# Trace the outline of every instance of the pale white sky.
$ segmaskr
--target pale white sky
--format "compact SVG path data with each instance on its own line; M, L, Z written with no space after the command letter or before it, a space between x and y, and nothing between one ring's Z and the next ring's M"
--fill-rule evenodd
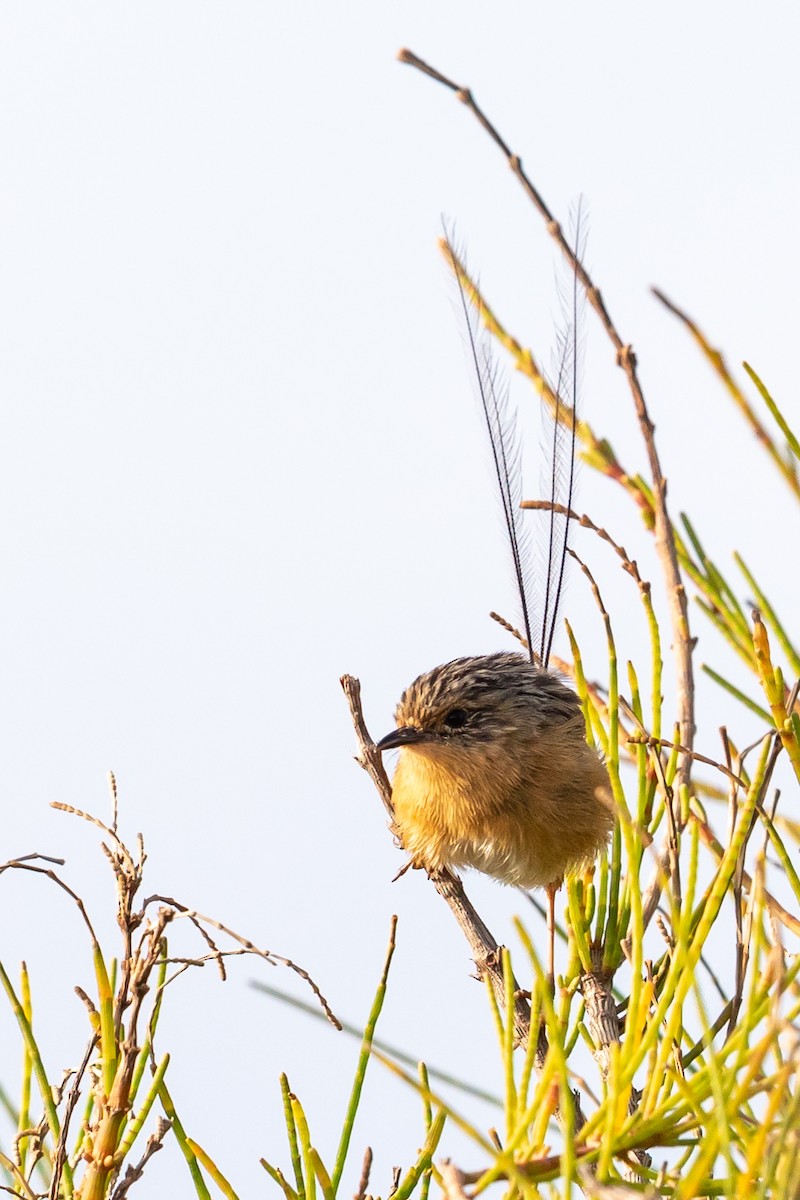
M47 807L55 799L107 815L106 770L118 773L123 832L143 832L150 857L148 892L167 892L305 965L343 1016L363 1021L379 971L392 911L400 915L398 948L381 1035L491 1088L500 1086L490 1022L460 937L443 905L418 875L389 883L400 863L371 787L352 762L354 742L337 677L360 674L373 733L387 732L398 693L417 673L451 657L506 645L485 613L514 605L504 546L444 272L435 248L441 212L454 219L496 309L545 360L553 338L555 260L546 234L502 160L454 97L394 59L403 44L474 90L559 216L583 193L590 213L589 262L624 338L635 344L676 511L686 507L722 561L738 546L787 612L797 590L796 545L796 512L684 333L648 294L653 282L693 313L733 363L748 358L798 425L794 333L798 273L797 14L788 5L507 3L212 4L7 4L0 15L0 352L3 392L0 462L2 858L35 850L67 856L67 878L96 906L98 925L113 939L110 883L93 831ZM185 1124L245 1195L261 1185L260 1153L286 1164L277 1079L283 1069L304 1101L324 1156L333 1157L356 1047L248 989L254 976L305 994L292 977L239 962L225 987L209 972L181 979L162 1019L162 1050L172 1050L171 1087ZM54 1074L81 1056L87 1023L71 985L91 986L90 961L75 915L43 882L3 877L2 960L29 959L41 1041ZM353 1191L364 1144L376 1148L374 1190L387 1193L391 1163L408 1163L420 1139L417 1101L375 1067L346 1190ZM584 414L634 471L645 467L628 395L606 344L589 321ZM625 499L584 471L579 502L657 579L647 541ZM580 544L605 584L625 653L636 653L641 623L633 592L595 542ZM193 1194L173 1148L155 1159L138 1195ZM469 888L501 939L523 901L486 880ZM567 604L592 663L599 626L577 576ZM8 1014L0 1016L2 1083L13 1088L19 1052ZM712 689L700 687L704 728L712 738L723 712ZM697 615L698 657L729 665Z

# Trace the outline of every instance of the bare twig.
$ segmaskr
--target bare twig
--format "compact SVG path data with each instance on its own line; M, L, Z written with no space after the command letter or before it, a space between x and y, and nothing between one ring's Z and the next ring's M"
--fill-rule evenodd
M344 675L339 679L347 700L359 745L359 754L356 759L360 766L367 772L376 788L390 820L390 829L399 842L399 833L394 822L394 810L392 802L392 788L383 765L382 756L370 736L365 723L361 703L361 688L359 679L349 675Z
M634 580L643 592L650 593L650 583L642 579L639 573L637 563L628 556L625 548L615 541L605 529L595 524L588 515L579 513L560 504L555 504L549 501L535 500L526 500L520 505L523 509L535 511L551 511L557 514L567 517L574 523L593 532L611 547L620 560L623 568Z
M654 527L656 549L664 572L676 658L679 725L681 742L691 749L694 738L694 683L691 658L694 642L690 633L687 598L681 577L673 529L666 505L667 482L662 472L654 438L654 427L648 412L636 367L636 358L631 346L623 342L608 312L601 294L538 191L523 169L521 159L513 153L496 128L476 102L469 88L460 85L429 65L407 48L399 52L399 59L446 87L471 111L481 126L502 153L529 198L545 221L547 230L584 288L589 302L595 310L614 348L617 362L626 375L649 461L654 491ZM690 760L687 755L679 762L675 789L689 784Z
M500 1004L505 1003L505 982L499 945L468 899L459 876L447 869L429 875L432 884L448 905L468 941L479 973L489 979ZM346 674L340 682L347 699L359 744L359 753L355 759L373 780L386 810L390 815L392 831L398 836L398 832L394 824L394 811L391 798L391 786L382 765L382 761L364 721L360 698L360 681ZM514 1022L517 1041L525 1045L530 1033L530 1007L514 980L515 1003ZM544 1033L540 1030L536 1064L541 1067L547 1052L547 1043Z
M443 1191L446 1200L468 1200L468 1195L464 1189L465 1182L467 1182L467 1176L449 1159L444 1159L438 1166L438 1171L441 1179Z
M745 781L729 768L710 757L689 749L682 745L664 738L656 738L646 733L643 726L637 721L642 732L631 735L628 739L629 745L642 745L652 748L660 748L674 750L683 755L690 755L693 761L707 765L722 773L737 786L746 787ZM629 709L635 720L635 714Z
M610 1064L611 1046L620 1042L620 1027L609 975L601 970L585 972L581 975L580 989L584 999L588 1027L595 1045L595 1057L603 1077L607 1080ZM642 1149L635 1149L632 1153L637 1163L648 1170L652 1164L650 1153ZM628 1112L631 1116L638 1109L638 1095L633 1088L628 1104ZM639 1172L634 1169L624 1168L625 1173L633 1181L640 1180Z
M145 1150L139 1162L132 1166L128 1166L125 1175L114 1190L111 1200L124 1200L131 1186L141 1178L148 1161L163 1147L163 1140L173 1123L164 1117L160 1117L155 1131L148 1139Z
M479 974L488 980L499 1005L504 1009L506 1000L506 986L501 948L467 897L460 878L454 873L447 869L429 875L432 884L448 905L468 942ZM374 781L391 821L391 827L396 834L390 784L364 720L360 698L360 682L355 678L345 674L340 682L348 702L359 745L359 753L355 759ZM526 1046L531 1035L530 1006L516 980L512 979L514 1002L513 1021L516 1043ZM540 1026L537 1032L537 1044L534 1059L537 1071L543 1068L548 1051L548 1044L544 1028ZM579 1093L573 1092L573 1133L577 1134L586 1122Z
M52 1172L48 1194L49 1200L56 1200L59 1195L62 1174L67 1152L67 1144L72 1116L80 1094L80 1086L98 1041L96 1033L89 1041L82 1061L73 1079L64 1113L58 1142L52 1162Z

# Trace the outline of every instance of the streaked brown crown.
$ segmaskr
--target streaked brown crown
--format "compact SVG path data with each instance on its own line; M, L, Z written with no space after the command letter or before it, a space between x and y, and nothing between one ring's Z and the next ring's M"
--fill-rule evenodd
M505 652L490 655L459 658L439 666L417 678L403 693L395 713L397 726L415 728L440 737L476 741L483 741L512 734L522 728L534 734L540 728L568 721L581 713L578 697L553 674L536 666L523 654Z

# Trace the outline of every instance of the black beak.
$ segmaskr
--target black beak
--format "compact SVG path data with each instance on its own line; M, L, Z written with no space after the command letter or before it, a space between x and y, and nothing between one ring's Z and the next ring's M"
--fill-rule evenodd
M377 744L377 750L382 751L417 744L428 739L424 731L413 727L401 727L394 730L381 739Z

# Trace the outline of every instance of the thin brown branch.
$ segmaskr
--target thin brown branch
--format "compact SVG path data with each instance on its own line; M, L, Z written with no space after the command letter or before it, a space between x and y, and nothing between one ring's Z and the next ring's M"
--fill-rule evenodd
M586 514L579 514L574 510L563 505L541 500L530 500L521 502L521 508L534 511L549 511L567 517L574 523L593 532L603 541L610 546L620 560L623 568L634 580L642 592L649 594L650 590L649 582L641 578L636 561L630 559L624 547L617 543L605 529L599 526Z
M390 829L395 837L399 839L399 834L394 822L394 811L392 803L392 789L383 764L382 756L370 736L365 723L361 703L361 687L358 679L349 675L343 675L340 682L346 697L355 729L359 746L359 753L356 760L367 773L375 786L390 820Z
M448 905L467 940L480 975L488 980L500 1006L505 1007L506 983L503 970L501 948L467 897L459 877L448 869L429 876L433 885ZM374 770L379 755L366 726L361 708L359 680L346 674L340 681L350 709L359 745L359 753L356 760L372 777L394 829L391 787L381 762L379 770ZM512 1015L516 1039L519 1045L526 1045L531 1034L529 1004L516 981L512 979L514 994L514 1011ZM536 1065L539 1070L543 1067L549 1049L544 1030L541 1026L537 1032ZM586 1120L578 1093L573 1093L575 1134L583 1127Z
M614 348L617 363L626 375L649 461L654 493L655 543L664 574L676 656L679 729L682 745L692 748L695 731L694 706L694 682L691 659L694 643L690 633L687 598L681 576L673 528L666 505L667 482L662 472L654 438L654 427L649 415L637 371L636 358L631 346L623 342L608 312L600 292L537 189L524 171L521 159L513 153L496 128L476 102L469 88L460 85L429 65L407 48L398 54L399 59L451 90L470 111L504 156L523 189L545 222L547 230L584 288L589 302L595 310ZM689 784L691 759L686 755L677 766L676 789Z
M120 856L132 864L132 857L113 826L109 826L97 817L85 811L63 802L53 801L50 806L56 810L76 816L99 829L113 841ZM116 812L114 817L116 821Z
M145 900L143 908L153 903L160 903L168 906L174 910L174 915L188 919L196 926L200 923L211 927L226 935L241 946L245 952L261 958L273 965L280 964L291 970L304 980L317 998L327 1017L336 1028L340 1029L341 1025L319 987L306 970L289 958L261 948L247 938L214 919L189 908L172 897L155 894ZM215 948L203 961L220 960L220 952Z
M620 1029L616 1005L612 990L610 974L601 970L585 972L581 975L580 989L584 999L588 1027L595 1045L594 1055L604 1080L608 1077L611 1055L611 1046L620 1042ZM633 1156L639 1166L649 1170L653 1159L645 1149L633 1149ZM638 1095L633 1088L628 1104L628 1112L631 1116L638 1109ZM637 1169L625 1167L624 1172L631 1181L639 1181L641 1177Z
M642 733L631 735L628 739L629 745L642 745L654 748L663 748L677 751L679 754L691 756L692 760L709 766L722 773L738 786L746 788L746 782L736 773L714 759L695 751L690 750L681 744L662 738L657 738L647 734L642 727Z
M67 1153L67 1145L73 1113L80 1095L80 1086L98 1042L98 1035L94 1034L89 1041L82 1061L75 1074L72 1084L63 1116L59 1138L52 1163L52 1172L48 1194L49 1200L56 1200L59 1194L62 1175Z
M81 897L60 878L53 870L33 865L31 860L41 858L47 861L61 862L63 860L50 859L45 856L35 855L27 855L20 858L11 860L0 865L0 875L7 870L20 870L43 876L51 880L73 900L79 911L95 948L99 948L99 943L89 917L88 912Z

